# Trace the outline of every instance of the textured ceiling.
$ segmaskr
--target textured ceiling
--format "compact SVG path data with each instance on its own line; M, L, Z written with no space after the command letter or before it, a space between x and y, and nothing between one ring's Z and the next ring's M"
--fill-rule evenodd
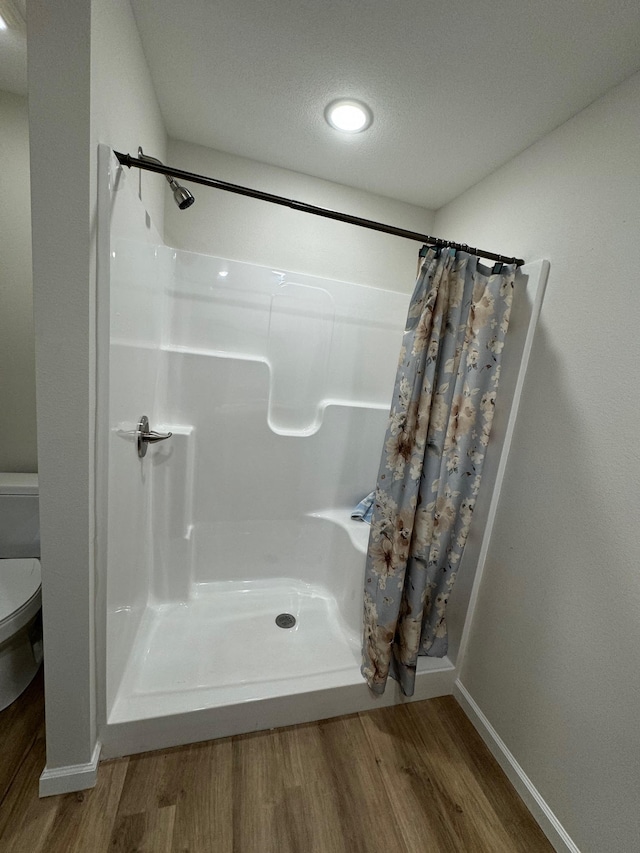
M392 0L171 0L131 0L168 132L171 136L433 208L447 202L640 68L640 1L631 0ZM368 102L374 113L374 126L361 136L342 137L326 125L322 113L328 102L343 95Z
M447 202L640 68L640 1L629 0L353 0L131 0L169 136L433 208ZM365 100L374 111L374 124L364 135L337 135L323 120L325 104L342 95ZM24 39L0 39L0 88L26 92Z

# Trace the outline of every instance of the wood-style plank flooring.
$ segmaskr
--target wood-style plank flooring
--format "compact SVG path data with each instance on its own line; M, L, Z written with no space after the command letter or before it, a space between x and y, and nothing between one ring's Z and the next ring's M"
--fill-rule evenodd
M551 846L454 699L448 697L282 729L234 737L105 762L100 767L97 787L84 793L38 799L38 777L45 763L42 682L40 674L23 697L0 714L0 852L5 853L257 853L436 853L441 851L503 853L548 853Z

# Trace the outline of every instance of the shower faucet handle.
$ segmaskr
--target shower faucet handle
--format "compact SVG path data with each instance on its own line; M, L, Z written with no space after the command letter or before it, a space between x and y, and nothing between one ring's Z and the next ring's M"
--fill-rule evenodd
M139 420L136 431L137 447L138 456L142 458L147 454L148 444L166 440L172 436L172 432L164 433L159 433L149 429L149 421L147 415L142 415Z

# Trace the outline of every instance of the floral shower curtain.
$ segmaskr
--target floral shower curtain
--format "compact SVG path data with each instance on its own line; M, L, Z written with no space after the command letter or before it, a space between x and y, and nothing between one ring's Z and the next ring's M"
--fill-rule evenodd
M383 693L390 670L406 695L413 695L417 656L443 657L447 651L446 607L469 531L492 422L503 346L508 326L516 267L497 264L492 270L480 264L476 256L451 249L425 248L414 293L410 304L377 483L366 567L364 606L363 674L373 692Z

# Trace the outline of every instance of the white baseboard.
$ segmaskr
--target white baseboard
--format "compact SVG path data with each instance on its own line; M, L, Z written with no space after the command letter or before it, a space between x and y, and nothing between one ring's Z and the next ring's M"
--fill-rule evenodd
M101 749L101 744L98 740L95 746L90 763L51 768L45 767L40 777L39 786L39 797L45 797L79 791L94 787L97 780L97 772Z
M479 733L554 848L559 853L580 853L579 849L565 830L560 822L515 758L458 678L454 684L453 694L472 723Z

